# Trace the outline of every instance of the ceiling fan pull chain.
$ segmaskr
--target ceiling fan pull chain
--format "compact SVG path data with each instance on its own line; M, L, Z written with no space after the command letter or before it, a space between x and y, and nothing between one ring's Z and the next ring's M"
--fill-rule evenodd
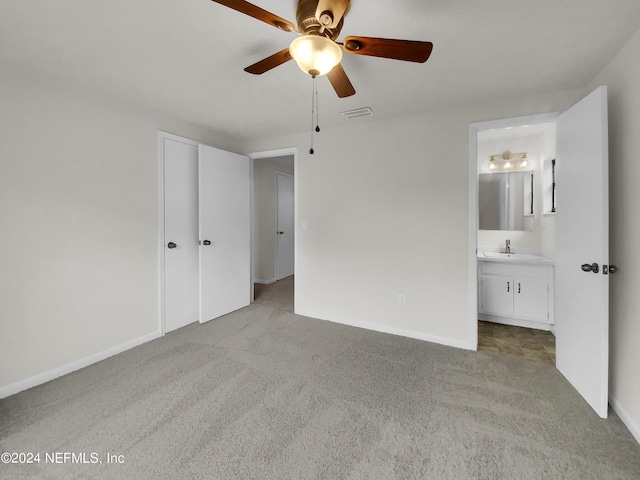
M314 123L315 117L314 112L315 114L316 94L317 94L316 89L316 76L312 76L312 98L311 121L311 146L309 152L312 156L314 153L313 145L314 135Z
M313 82L314 80L315 99L316 119L316 125L315 130L316 132L320 132L319 121L319 99L317 85L316 79L314 77Z

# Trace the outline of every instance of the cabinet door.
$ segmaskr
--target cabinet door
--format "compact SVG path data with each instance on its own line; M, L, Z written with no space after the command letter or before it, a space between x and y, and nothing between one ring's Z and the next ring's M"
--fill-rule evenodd
M513 289L514 283L512 279L508 277L495 276L482 276L482 303L481 308L484 313L507 316L513 316Z
M541 321L549 323L548 308L548 283L546 279L526 278L516 278L514 281L514 317L524 319Z

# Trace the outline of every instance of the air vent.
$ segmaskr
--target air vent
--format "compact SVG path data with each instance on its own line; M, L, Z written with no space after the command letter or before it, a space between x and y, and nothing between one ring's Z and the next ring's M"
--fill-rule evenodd
M362 117L372 116L374 114L373 110L369 107L365 107L356 109L348 111L342 112L341 111L341 115L346 119L350 120Z

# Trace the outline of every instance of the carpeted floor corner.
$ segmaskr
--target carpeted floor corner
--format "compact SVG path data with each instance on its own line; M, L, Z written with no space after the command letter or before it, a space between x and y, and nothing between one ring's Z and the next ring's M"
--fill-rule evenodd
M640 479L640 447L613 411L607 420L601 420L552 366L496 355L467 351L297 316L292 311L291 278L269 286L256 286L256 304L206 324L195 324L71 374L0 401L0 452L40 452L40 464L0 464L1 479L293 479L488 479ZM45 462L46 452L84 454L87 463Z

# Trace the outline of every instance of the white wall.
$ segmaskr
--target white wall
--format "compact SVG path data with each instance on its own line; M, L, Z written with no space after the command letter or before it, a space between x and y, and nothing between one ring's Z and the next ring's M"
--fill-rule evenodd
M143 111L93 93L80 91L4 70L0 80L0 129L3 133L0 150L0 392L5 395L30 385L30 377L42 382L50 377L47 372L64 372L66 365L82 366L83 359L99 359L100 353L151 338L159 333L158 221L158 170L157 129L193 138L227 149L235 149L234 142L148 111Z
M610 389L612 402L640 443L640 364L638 351L640 347L640 276L640 250L638 245L640 237L640 218L637 211L640 200L640 162L638 158L640 150L640 80L640 30L635 35L592 83L590 89L607 84L609 97L609 145L610 161L609 165L610 213L610 262L619 267L619 273L610 277Z
M276 247L276 172L293 175L294 169L282 163L269 158L254 159L253 173L254 187L254 268L254 280L259 283L270 283L276 280L276 257L275 253Z
M468 138L469 124L480 121L563 110L578 99L579 91L552 94L387 120L362 122L336 129L324 129L316 138L315 155L308 155L308 134L252 142L243 146L246 152L297 146L300 152L296 173L298 189L296 311L304 314L432 340L447 344L470 348L468 287L469 197ZM398 294L406 295L406 307L398 306ZM302 221L308 221L308 231L301 230Z

